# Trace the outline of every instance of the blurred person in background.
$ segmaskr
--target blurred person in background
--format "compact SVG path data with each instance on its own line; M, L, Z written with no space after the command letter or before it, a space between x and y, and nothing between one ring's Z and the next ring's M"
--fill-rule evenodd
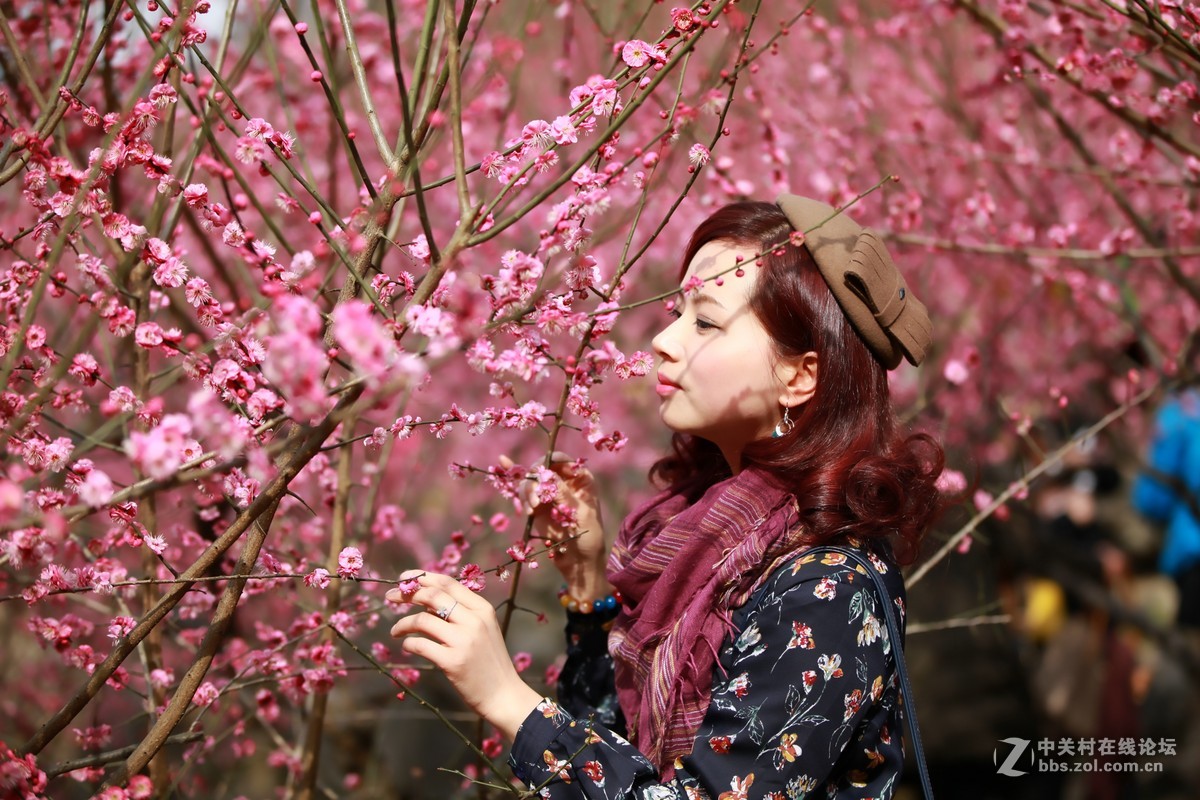
M1175 580L1179 594L1176 624L1193 630L1200 629L1200 390L1191 388L1167 400L1158 412L1145 470L1136 480L1133 492L1133 505L1148 517L1166 525L1165 539L1159 561L1160 569Z

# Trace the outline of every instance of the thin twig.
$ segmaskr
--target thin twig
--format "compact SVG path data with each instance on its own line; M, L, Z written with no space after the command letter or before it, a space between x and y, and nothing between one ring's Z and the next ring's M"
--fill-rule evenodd
M922 623L912 623L906 626L905 635L912 635L952 629L975 627L985 625L1006 624L1012 621L1011 615L1006 614L998 615L985 615L966 618L954 618L938 622Z
M42 113L46 110L47 102L31 72L19 43L11 29L8 18L3 9L3 5L0 5L0 31L16 63L18 72L27 89Z
M695 34L677 48L662 70L656 73L642 93L630 101L597 138L596 143L580 156L549 185L535 195L518 210L496 223L486 231L475 234L470 241L471 246L485 242L495 237L520 220L570 180L625 123L639 107L651 97L655 88L672 73L674 68L696 45L701 37ZM718 0L711 10L709 18L716 19L731 0Z
M1047 455L1045 459L1030 469L1019 479L1011 484L950 537L932 557L915 569L906 582L909 588L917 584L940 562L983 522L1013 497L1026 490L1035 479L1062 460L1079 442L1092 437L1153 395L1166 387L1154 384L1112 411L1090 427L1083 429L1062 446Z
M331 630L358 655L375 667L378 672L386 677L406 695L411 697L428 710L454 734L479 758L496 774L501 774L497 767L490 758L435 705L430 702L378 662L372 655L359 647L335 627L330 626ZM514 787L509 787L513 794L519 794L519 790Z
M112 28L118 18L121 6L120 2L111 2L109 6L108 13L82 67L68 91L76 95L85 84L100 55L109 43ZM69 107L66 101L60 97L56 97L52 108L43 109L42 114L34 125L38 138L43 139L49 137L65 115ZM0 172L0 187L18 175L30 158L30 152L26 151L18 156L15 162ZM0 153L0 164L6 163L15 144L11 137ZM86 31L86 17L82 16L75 47ZM68 62L73 62L76 54L74 52ZM65 74L60 80L60 86L65 79Z
M919 235L893 232L888 234L889 239L897 242L939 250L966 252L973 254L1045 259L1059 259L1077 261L1108 261L1120 257L1136 260L1160 260L1166 258L1191 258L1200 257L1200 247L1156 248L1133 248L1115 253L1079 248L1049 248L1001 245L993 243L967 243Z
M390 164L393 160L394 156L382 130L369 88L366 72L353 30L353 24L345 0L335 0L338 16L342 26L346 52L369 126L378 151L385 164Z
M132 745L125 747L65 762L47 767L44 771L48 779L52 779L64 774L90 767L101 766L127 758L136 749L137 745ZM188 744L205 738L205 733L197 731L171 735L163 744L165 745Z
M300 762L300 771L298 793L300 800L311 800L314 794L329 696L328 693L318 693L312 699L312 707L308 720ZM346 449L340 452L337 470L337 486L334 499L331 535L326 564L329 571L337 573L339 555L345 544L348 524L350 490L353 484L351 470L353 450ZM331 619L341 609L342 584L337 584L326 596L326 619ZM333 643L335 634L334 628L330 625L323 634L324 643ZM353 430L355 420L352 416L344 426L346 430Z
M468 218L472 212L472 208L465 170L465 147L463 139L462 122L463 99L461 81L461 67L459 41L456 35L447 36L447 57L449 77L451 128L454 166L460 218L470 227L474 221ZM454 0L442 0L445 28L449 31L456 31L455 8Z

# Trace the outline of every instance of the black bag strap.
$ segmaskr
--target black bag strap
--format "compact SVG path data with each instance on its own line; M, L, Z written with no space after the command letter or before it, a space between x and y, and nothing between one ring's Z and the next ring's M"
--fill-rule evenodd
M842 547L827 545L806 550L804 555L820 552L833 552L841 554L851 562L863 567L873 581L882 603L902 695L909 736L918 770L924 796L928 800L934 799L922 746L913 694L907 672L903 649L903 643L892 600L882 577L868 560L855 551Z

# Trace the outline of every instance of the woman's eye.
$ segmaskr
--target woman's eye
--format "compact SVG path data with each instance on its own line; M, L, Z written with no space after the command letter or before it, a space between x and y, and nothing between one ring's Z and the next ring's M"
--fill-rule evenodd
M693 323L696 329L700 331L716 330L720 326L700 318L696 318ZM682 313L677 307L667 311L668 316L673 320L677 320L682 317Z

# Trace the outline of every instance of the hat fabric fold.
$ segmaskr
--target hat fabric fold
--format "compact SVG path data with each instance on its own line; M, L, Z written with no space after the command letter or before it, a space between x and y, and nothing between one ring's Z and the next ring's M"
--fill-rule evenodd
M850 323L879 361L888 369L894 369L903 358L918 366L927 354L931 340L932 327L926 307L909 289L881 239L876 233L857 224L846 214L820 201L783 193L776 201L795 230L805 235L804 243Z

